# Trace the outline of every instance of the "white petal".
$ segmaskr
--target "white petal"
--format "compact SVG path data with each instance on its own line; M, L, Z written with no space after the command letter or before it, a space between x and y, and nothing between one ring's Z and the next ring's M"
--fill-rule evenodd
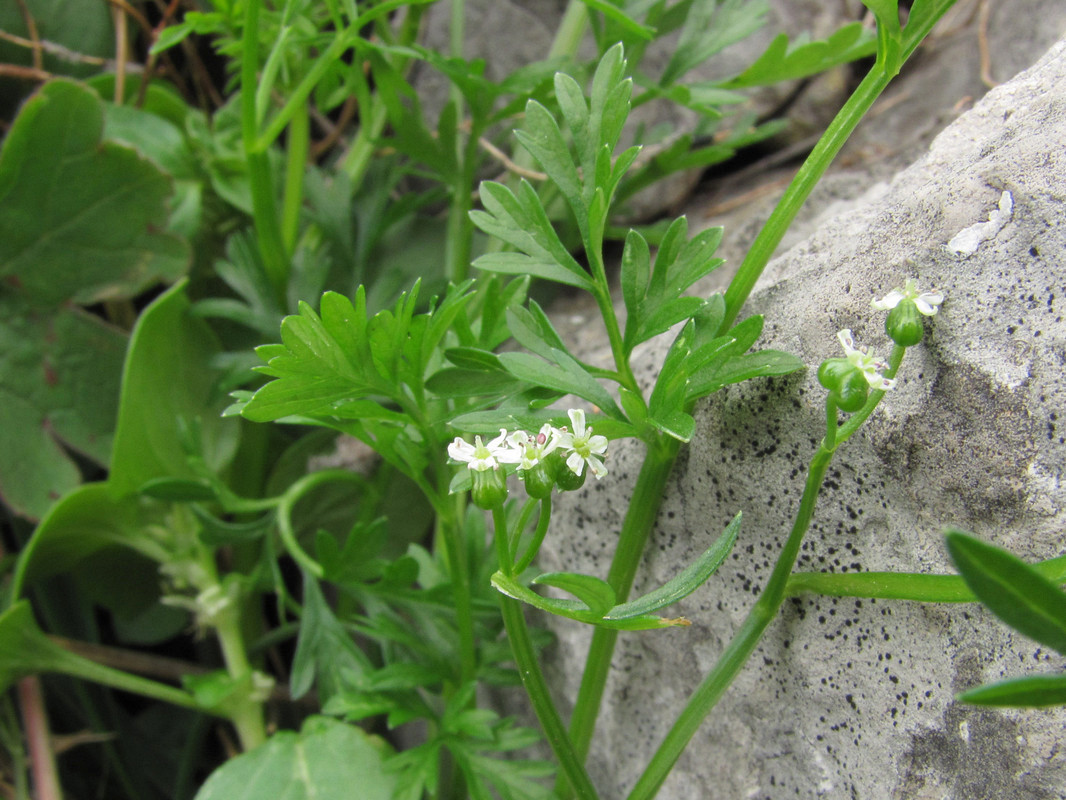
M606 469L602 462L594 457L589 457L587 460L588 465L594 476L598 480L608 474Z
M585 434L585 414L583 409L569 409L568 415L573 425L573 435L578 438L583 438Z
M575 452L568 457L566 463L567 467L577 476L581 476L585 464L585 460Z
M871 306L879 310L889 310L897 306L904 297L904 293L898 289L893 289L890 293L880 300L872 300Z
M470 462L474 456L474 447L460 437L456 437L451 444L449 444L447 450L449 457L456 461L466 463Z
M852 335L851 329L843 329L837 333L837 337L844 349L846 354L850 356L852 352L857 352Z
M920 313L927 316L932 316L937 313L939 305L943 302L944 298L943 293L934 291L920 294L914 300L916 306Z
M602 454L606 452L609 443L606 437L599 435L595 435L590 438L588 442L588 447L591 453Z

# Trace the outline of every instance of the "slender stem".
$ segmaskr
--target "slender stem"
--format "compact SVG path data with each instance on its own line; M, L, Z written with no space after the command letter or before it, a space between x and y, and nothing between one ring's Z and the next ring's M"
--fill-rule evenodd
M525 503L520 513L516 524L509 535L509 545L512 562L517 558L517 550L521 540L522 534L527 526L532 515L538 504L537 500L533 498L529 498Z
M299 114L317 85L335 61L341 57L351 44L351 37L345 32L339 32L324 53L316 59L310 70L303 77L283 106L270 121L263 132L255 141L254 148L257 152L265 152L278 137L294 117Z
M887 73L879 60L873 67L841 109L799 170L756 238L725 293L726 313L718 332L729 330L754 286L805 201L850 135L891 80L892 75Z
M707 715L738 673L757 646L766 628L774 618L786 595L786 586L813 513L818 494L833 453L822 446L812 460L797 518L766 587L718 661L696 690L629 795L627 800L649 800L655 796L686 746Z
M26 743L28 747L36 800L62 800L62 792L39 676L33 675L21 679L18 684L18 696L24 722Z
M596 281L596 288L592 292L601 313L615 362L618 382L638 396L643 396L632 370L625 350L623 337L613 305L600 250L592 251L588 252L590 263L594 265L593 275Z
M577 52L589 23L588 11L586 5L580 0L570 0L558 27L553 41L548 53L549 59L565 56L574 56Z
M302 112L294 115L289 126L287 161L282 211L281 236L285 252L290 258L294 251L299 230L299 221L302 204L304 179L310 143L310 122L308 110L305 102Z
M257 146L258 117L256 104L258 61L258 20L260 0L247 0L242 41L241 72L241 118L242 142L249 173L249 180L256 233L267 276L279 301L283 303L285 287L288 281L288 265L281 237L269 157L265 151Z
M663 445L650 446L636 482L612 561L607 580L614 590L619 604L627 599L660 507L663 493L679 450L679 443L672 439ZM570 734L576 751L583 763L588 754L608 675L618 634L616 630L597 627L594 631L579 691L570 723ZM558 793L566 797L561 774L555 787Z
M452 589L459 640L460 664L460 681L464 684L475 679L477 670L476 643L474 633L473 608L470 571L466 556L462 515L456 513L445 516L438 515L439 534L444 543L449 564L452 574ZM456 503L461 501L457 498Z
M552 502L550 496L541 501L541 511L537 526L532 539L526 551L514 566L514 573L520 575L532 562L538 553L549 526L551 516Z
M351 481L364 486L367 480L359 474L341 469L315 471L306 475L289 487L278 503L276 515L279 535L287 551L298 564L320 580L324 574L323 567L302 548L297 540L292 523L292 511L297 502L312 489L323 483L341 480Z
M582 757L576 752L550 694L547 684L539 666L520 602L512 598L500 595L501 608L507 633L523 684L549 744L567 780L580 800L597 800L598 796L584 766Z

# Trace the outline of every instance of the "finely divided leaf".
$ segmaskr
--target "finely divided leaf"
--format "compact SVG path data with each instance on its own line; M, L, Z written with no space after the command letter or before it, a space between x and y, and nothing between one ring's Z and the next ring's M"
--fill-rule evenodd
M787 80L802 78L822 72L834 66L872 55L876 52L876 37L858 21L842 26L826 40L809 41L808 37L802 36L790 43L787 34L778 35L763 54L743 72L723 85L731 89L771 85Z

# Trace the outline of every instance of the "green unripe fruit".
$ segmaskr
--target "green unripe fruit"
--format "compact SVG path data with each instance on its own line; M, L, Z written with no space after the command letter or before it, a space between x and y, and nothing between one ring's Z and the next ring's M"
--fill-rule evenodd
M863 408L867 400L869 392L869 384L864 374L856 368L841 384L839 388L833 395L838 408L849 413L858 411Z
M555 477L556 484L560 491L574 491L581 488L584 485L587 474L587 470L583 470L581 475L575 474L567 465L564 458L557 451L552 453L549 457Z
M886 333L896 344L905 347L910 347L920 343L924 335L924 329L921 315L914 301L905 298L889 311L885 324Z
M830 397L840 409L846 412L854 412L862 408L868 397L869 385L863 372L845 358L826 359L820 366L818 372L818 380L830 393Z
M542 459L531 469L520 472L527 493L531 498L540 500L549 497L556 484L554 470Z
M491 510L502 506L508 495L505 477L497 468L487 470L471 470L473 484L471 491L471 497L474 504L484 510Z

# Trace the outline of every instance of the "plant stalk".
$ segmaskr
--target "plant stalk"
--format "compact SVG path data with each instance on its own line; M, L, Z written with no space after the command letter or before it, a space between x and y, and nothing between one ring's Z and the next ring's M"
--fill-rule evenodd
M718 332L720 336L730 328L776 249L808 197L848 138L892 79L878 61L846 102L800 168L754 241L725 293L726 312Z
M622 527L607 579L616 594L618 604L627 600L649 537L657 518L664 491L681 444L671 439L662 444L648 445L648 452L637 478L632 497ZM594 631L579 691L570 722L570 738L582 763L587 759L619 631L597 627ZM560 775L556 785L557 792L565 797L564 775Z

